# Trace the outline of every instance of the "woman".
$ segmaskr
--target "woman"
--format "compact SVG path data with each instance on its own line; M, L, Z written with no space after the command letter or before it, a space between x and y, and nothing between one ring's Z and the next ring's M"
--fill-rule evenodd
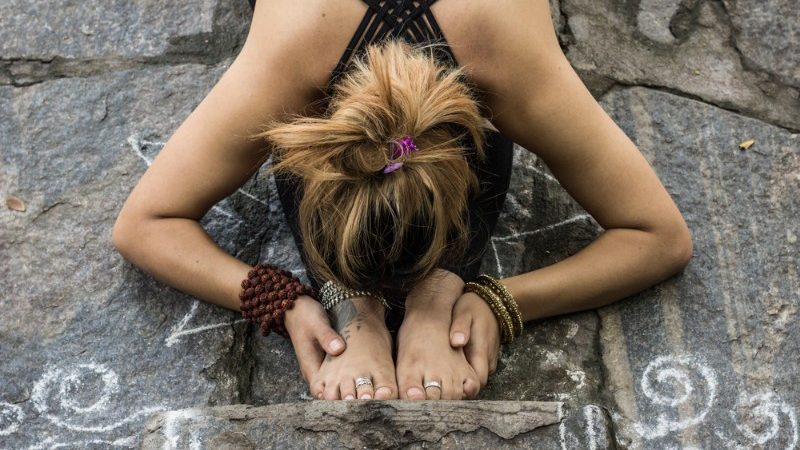
M264 138L287 176L276 174L284 207L315 288L324 279L387 290L401 298L404 310L395 341L397 356L392 357L393 323L385 322L386 307L369 295L344 300L329 313L313 298L301 294L284 320L310 393L316 398L437 399L475 398L496 366L501 326L485 300L464 289L464 283L474 278L490 232L507 186L509 141L537 153L571 195L602 225L606 232L580 252L553 265L500 280L514 298L525 321L603 306L654 285L684 268L692 254L691 237L680 212L641 153L591 96L559 48L547 0L511 0L503 3L474 0L423 1L408 15L386 13L390 2L258 1L245 45L227 72L173 135L127 199L114 228L113 243L125 258L168 284L194 296L239 311L241 283L252 267L221 250L197 223L207 210L248 180L265 160ZM362 49L392 34L417 43L441 42L431 59L401 44L368 47L368 64L343 49ZM411 133L418 149L401 157L402 166L388 174L379 169L394 160L382 144ZM439 70L434 58L460 67L468 81ZM489 117L497 132L489 132L484 148L480 117ZM463 249L466 225L479 229ZM341 95L324 111L332 87ZM490 188L473 197L476 179ZM428 224L428 233L410 232L413 226ZM297 198L292 195L301 185L305 191Z

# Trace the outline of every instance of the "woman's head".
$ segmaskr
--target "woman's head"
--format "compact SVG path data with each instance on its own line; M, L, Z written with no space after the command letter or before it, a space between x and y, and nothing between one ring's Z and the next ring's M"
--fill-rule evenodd
M310 271L322 280L333 280L355 289L410 289L440 265L460 262L470 243L468 197L480 188L468 158L484 159L484 121L470 85L464 81L463 68L451 68L437 61L432 54L435 44L415 46L400 40L387 40L380 44L372 44L335 85L325 114L321 117L292 116L288 119L272 119L256 137L268 140L274 157L271 173L289 172L302 178L303 195L299 207L299 226ZM411 136L417 149L397 158L403 166L387 174L383 169L393 161L393 141ZM466 145L466 137L474 141L475 153Z

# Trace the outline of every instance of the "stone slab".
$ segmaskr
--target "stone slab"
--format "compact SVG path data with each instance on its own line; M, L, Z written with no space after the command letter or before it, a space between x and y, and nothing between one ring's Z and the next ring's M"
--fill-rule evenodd
M694 236L694 255L686 270L680 275L632 297L599 309L601 343L607 388L617 401L613 415L620 445L638 449L695 448L738 448L779 449L795 448L798 443L797 407L800 403L798 385L800 337L798 310L800 303L799 252L800 218L800 135L690 99L641 87L614 90L602 99L602 105L644 153L681 209ZM756 141L747 151L737 145L748 138Z
M111 229L124 200L164 142L216 82L227 66L188 64L116 72L94 77L58 79L23 88L0 86L0 199L13 195L25 201L25 211L0 209L0 338L0 447L14 448L66 446L83 447L90 442L133 446L148 414L189 406L236 402L241 390L238 361L244 360L244 328L235 313L195 299L165 285L124 261L111 244ZM241 255L258 255L265 231L257 223L269 210L246 186L211 210L200 222L225 249Z
M226 2L215 0L193 0L181 2L165 2L156 0L114 1L87 0L83 1L61 0L48 0L36 3L19 0L6 0L0 3L0 55L5 59L51 60L55 57L77 59L112 57L127 58L152 57L172 53L200 52L204 43L207 50L224 37L221 27L229 27L228 33L241 33L248 28L249 7L245 0ZM239 20L224 18L234 10Z
M602 449L615 448L608 429L609 421L601 409L588 407L577 411L567 411L560 402L456 401L377 401L373 400L335 401L313 401L255 407L250 405L219 406L210 408L193 408L156 414L146 423L141 450L181 448L247 449L264 448L366 448L374 449L408 448L520 448L561 449L565 446ZM583 410L592 411L586 417Z
M800 91L797 86L798 8L794 0L712 2L701 0L645 0L634 2L622 2L614 0L561 0L561 12L567 16L570 44L565 54L597 98L614 83L625 85L642 85L697 98L712 104L794 130L800 130ZM731 5L730 14L724 4Z

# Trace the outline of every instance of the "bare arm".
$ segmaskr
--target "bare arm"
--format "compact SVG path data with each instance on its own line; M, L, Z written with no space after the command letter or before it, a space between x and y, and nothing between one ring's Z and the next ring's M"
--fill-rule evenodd
M553 265L504 279L504 283L519 302L524 319L529 320L599 307L633 294L653 285L680 271L688 262L692 253L691 237L682 215L648 163L634 144L598 104L573 69L559 47L552 23L547 0L510 0L484 17L485 26L491 30L480 54L483 61L474 63L472 75L488 94L487 104L493 113L493 122L500 132L541 157L564 187L606 230L601 236L580 252Z
M231 194L252 176L266 156L266 144L246 138L270 117L285 112L300 112L310 102L315 91L306 73L325 73L308 68L297 47L305 42L302 35L310 26L294 16L279 21L274 18L282 13L275 5L283 2L259 2L247 41L239 55L210 92L174 133L135 187L121 209L113 230L113 244L126 259L151 274L160 281L203 300L234 310L239 310L238 292L250 266L228 254L215 243L198 222L213 205Z

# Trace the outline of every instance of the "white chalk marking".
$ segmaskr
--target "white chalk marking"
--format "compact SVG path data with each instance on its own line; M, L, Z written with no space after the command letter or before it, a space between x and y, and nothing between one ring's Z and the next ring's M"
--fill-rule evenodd
M742 446L737 443L741 440L734 440L726 436L720 430L715 430L715 434L724 441L738 448L751 448L756 447L763 448L767 442L772 441L780 437L782 428L781 423L781 415L785 416L788 423L790 435L786 450L795 449L798 442L798 423L795 408L784 402L775 392L767 392L747 398L740 399L732 409L729 414L737 429L745 438L748 442L748 446ZM763 431L755 431L746 425L748 421L739 419L736 411L743 409L756 417L762 417L768 419L769 427L764 427Z
M71 442L54 442L54 438L51 436L46 437L45 439L27 448L31 450L63 448L73 449L78 448L85 448L92 444L107 444L111 446L120 447L131 448L135 446L138 439L138 435L135 435L113 440L93 439Z
M602 413L597 405L585 405L582 409L584 416L587 439L589 446L589 450L597 450L597 440L599 435L601 435L605 443L605 428L602 424Z
M0 436L4 436L9 435L17 431L25 416L24 412L20 406L9 402L0 402L0 423L9 423L5 428L0 429Z
M191 421L199 416L193 408L175 411L170 411L164 414L164 424L163 431L165 439L162 449L167 450L171 450L179 448L180 432L178 425L180 422ZM191 432L189 446L192 450L199 450L202 448L200 443L197 429L192 429Z
M534 235L543 233L557 228L566 225L584 220L587 220L593 218L588 214L579 214L554 224L549 225L532 231L525 231L504 236L493 237L493 239L500 241L504 241L518 238L519 237Z
M31 396L34 407L39 411L42 417L59 426L75 431L98 432L105 432L110 431L126 423L136 420L140 416L168 409L161 406L145 408L128 416L121 420L109 424L93 426L68 422L50 412L50 401L56 399L60 407L66 410L70 419L80 413L93 418L101 418L106 416L111 409L111 395L119 393L119 382L116 373L103 364L91 363L75 364L71 369L60 368L50 365L39 380L34 384ZM87 406L80 406L71 398L71 393L82 386L87 371L100 375L104 383L102 394L98 400Z
M585 377L586 379L585 373L581 370L574 370L566 369L567 374L571 379L577 383L574 390L581 389L585 384Z
M198 300L193 301L190 309L178 323L174 326L170 335L165 340L165 346L170 347L181 340L182 337L222 327L230 326L234 324L248 321L245 319L239 319L232 322L225 322L200 326L188 329L184 329L188 323L195 315L201 302Z
M704 382L706 394L702 411L695 416L684 420L674 421L665 413L658 416L655 424L650 425L637 422L633 424L635 430L646 439L651 439L664 436L673 431L677 431L702 422L710 411L716 395L716 376L712 369L694 357L687 355L675 356L666 355L657 358L648 364L642 376L640 385L645 396L656 404L673 408L689 399L691 393L695 391L690 375L699 375ZM652 376L659 383L664 383L668 381L677 382L683 389L683 395L673 398L658 393L653 385ZM670 365L677 367L664 367Z

